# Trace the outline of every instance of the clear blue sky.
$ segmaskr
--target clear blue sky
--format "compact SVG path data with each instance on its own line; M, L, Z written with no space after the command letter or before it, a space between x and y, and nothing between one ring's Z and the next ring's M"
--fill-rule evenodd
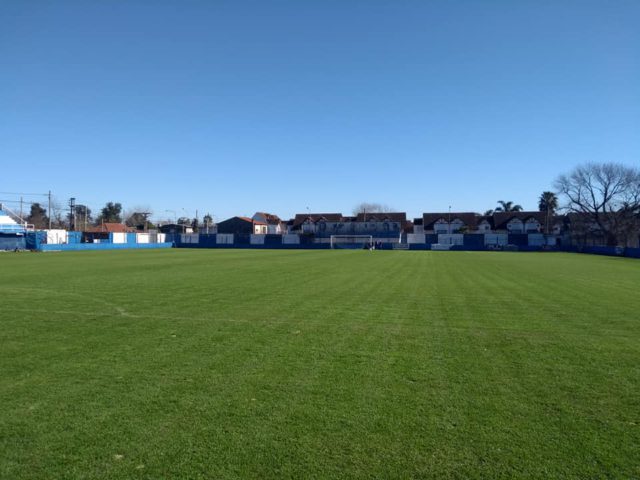
M540 191L551 188L554 177L585 161L614 161L640 165L640 1L378 1L374 0L220 1L6 1L0 3L0 192L45 192L49 190L63 203L70 195L98 210L107 200L149 207L160 217L210 211L218 219L268 210L285 218L306 210L348 212L360 201L381 202L416 217L424 211L482 211L495 206L497 199L512 200L534 210Z

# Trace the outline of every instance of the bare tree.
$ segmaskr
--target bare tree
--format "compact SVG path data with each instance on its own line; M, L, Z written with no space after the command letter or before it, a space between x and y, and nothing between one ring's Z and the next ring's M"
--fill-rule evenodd
M600 232L608 246L627 245L632 237L637 236L640 220L640 169L627 167L617 163L608 163L600 164L591 163L576 167L570 174L562 175L556 180L555 185L559 193L566 202L565 207L568 211L579 214L588 222Z
M51 211L49 213L51 220L52 228L57 229L65 229L68 225L66 212L61 203L58 199L54 197L51 202Z
M394 210L388 206L384 204L377 203L371 202L362 202L354 207L352 211L353 215L357 215L361 213L386 213L391 212Z
M126 209L124 214L125 224L130 227L134 227L143 230L145 230L148 224L148 217L154 213L149 206L135 206L135 207Z

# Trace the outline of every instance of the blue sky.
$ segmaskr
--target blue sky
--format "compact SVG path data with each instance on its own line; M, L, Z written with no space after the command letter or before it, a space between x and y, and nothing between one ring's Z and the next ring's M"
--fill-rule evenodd
M417 217L424 211L484 211L503 198L535 210L540 192L551 188L554 177L585 161L616 161L639 166L640 158L640 1L337 1L194 1L48 2L9 0L0 5L0 192L44 192L51 190L61 203L72 196L96 210L109 201L151 208L157 217L212 212L217 220L266 210L287 218L305 210L349 213L359 201L380 202ZM0 199L16 199L16 195L1 194Z

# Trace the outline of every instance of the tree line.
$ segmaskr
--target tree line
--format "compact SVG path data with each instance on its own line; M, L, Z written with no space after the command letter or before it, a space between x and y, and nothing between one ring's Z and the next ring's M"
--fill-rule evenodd
M587 236L591 235L600 236L606 246L625 246L637 240L640 233L640 169L616 163L588 163L575 168L569 173L558 176L554 183L555 191L545 191L538 197L538 210L546 213L545 233L549 233L553 218L557 213L568 214L572 233ZM499 212L522 212L522 206L511 201L499 200L496 208L484 211L484 215L489 216ZM366 211L370 213L379 213L391 211L386 205L375 203L362 203L354 208L354 214Z
M107 202L96 217L91 208L82 204L76 204L73 209L73 213L69 210L65 213L61 213L61 209L58 207L52 210L53 217L50 219L46 208L38 202L31 205L29 214L25 220L36 228L43 229L48 228L51 220L51 224L52 228L74 228L82 231L86 227L98 226L104 223L125 223L127 226L134 227L150 228L154 226L149 220L151 213L148 208L135 208L128 211L124 211L121 203L115 202Z

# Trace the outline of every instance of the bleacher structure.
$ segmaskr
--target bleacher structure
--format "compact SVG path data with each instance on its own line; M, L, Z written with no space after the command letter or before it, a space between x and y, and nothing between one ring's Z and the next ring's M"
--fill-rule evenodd
M26 246L26 242L25 237L28 231L33 231L33 225L29 225L26 221L6 206L0 203L0 250L23 250Z

